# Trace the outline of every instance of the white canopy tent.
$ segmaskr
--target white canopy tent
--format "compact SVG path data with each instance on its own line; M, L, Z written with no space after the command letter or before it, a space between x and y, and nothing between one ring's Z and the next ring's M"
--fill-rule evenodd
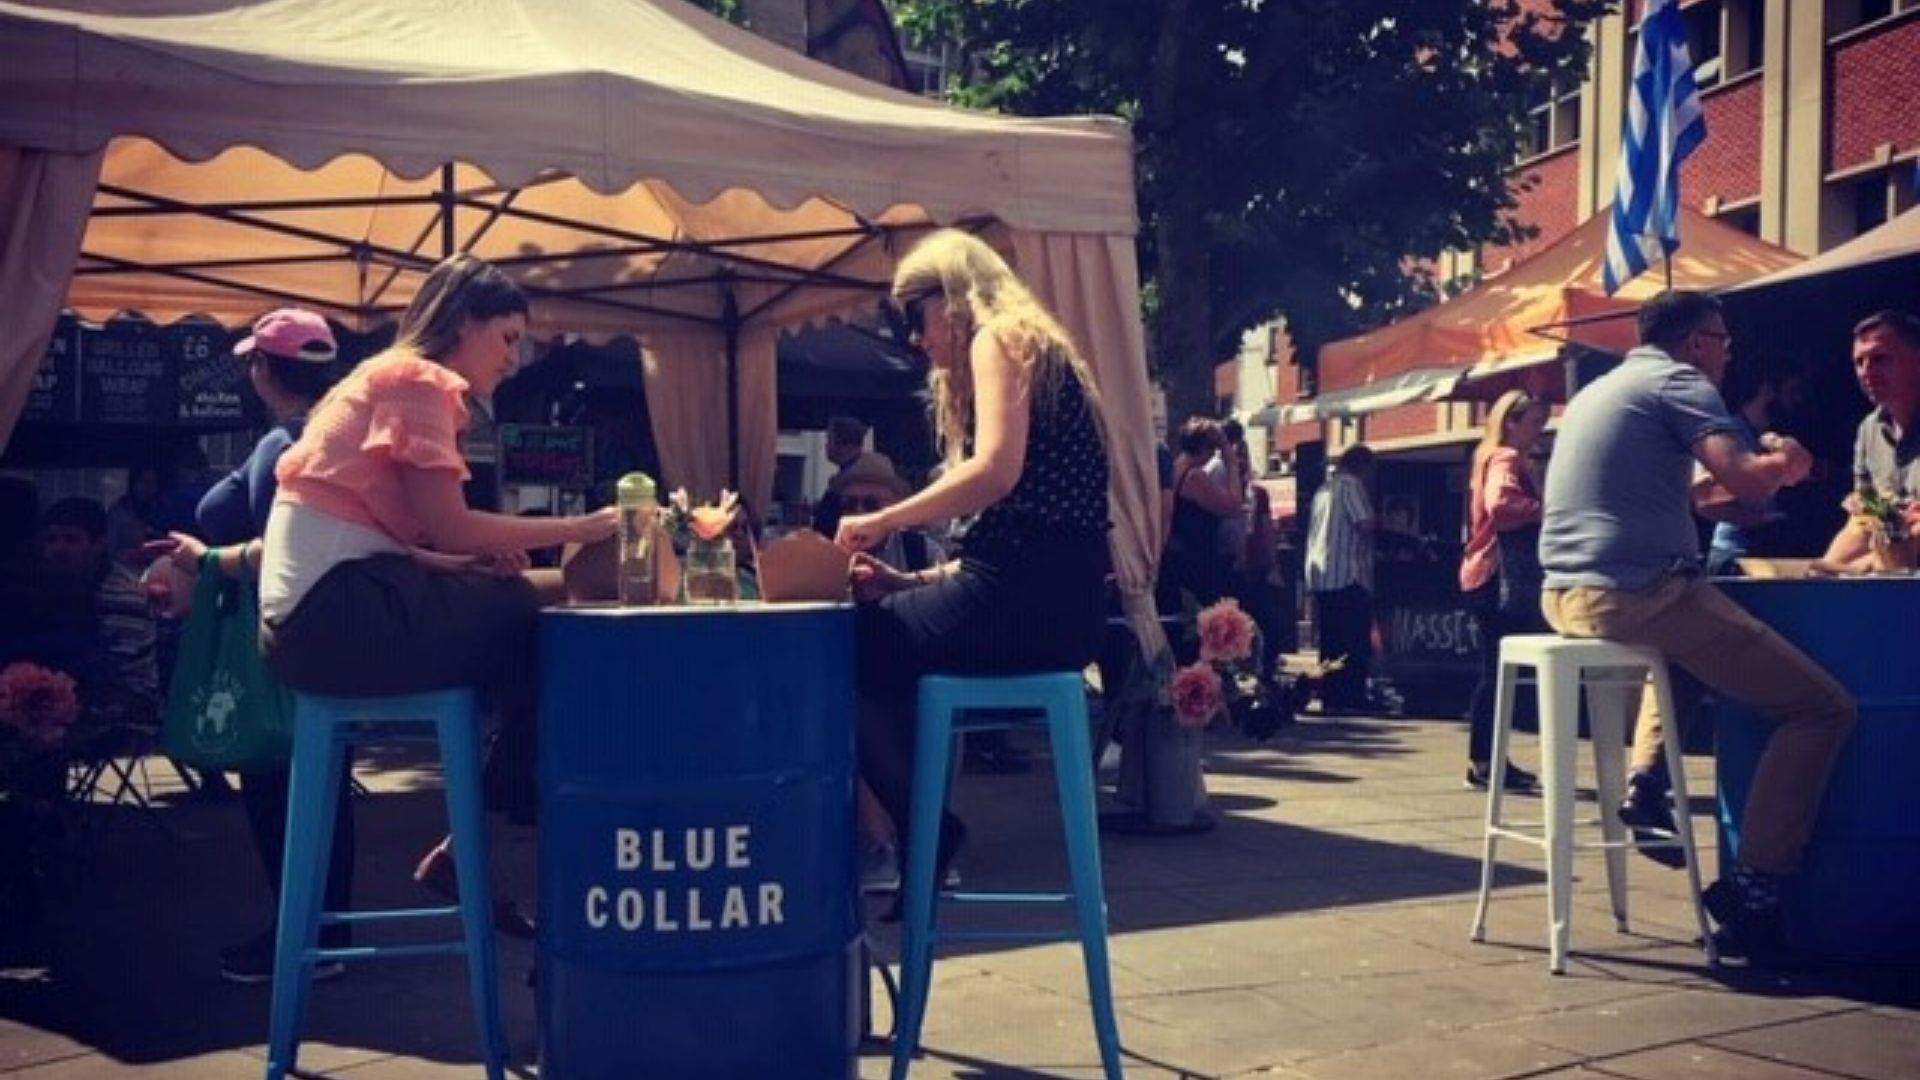
M0 370L0 441L11 432L61 307L96 317L131 309L161 321L199 313L237 324L278 303L305 303L358 326L393 317L439 257L466 250L504 266L533 296L536 333L635 334L645 346L648 398L665 473L699 492L731 481L762 507L771 488L775 437L774 340L781 329L873 305L911 238L936 224L976 228L1004 250L1087 352L1111 414L1115 565L1138 623L1149 614L1157 504L1133 235L1137 229L1130 135L1113 119L1024 120L961 111L817 64L674 0L390 0L62 0L45 6L0 0Z

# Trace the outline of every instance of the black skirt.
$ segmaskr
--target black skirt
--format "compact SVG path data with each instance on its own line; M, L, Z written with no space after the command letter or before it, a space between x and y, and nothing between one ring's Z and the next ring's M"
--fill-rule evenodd
M860 687L867 696L910 703L920 677L928 674L1003 675L1081 669L1095 658L1103 640L1109 556L1105 534L1086 533L1034 540L1014 548L962 555L959 571L927 585L899 592L860 607L858 625Z

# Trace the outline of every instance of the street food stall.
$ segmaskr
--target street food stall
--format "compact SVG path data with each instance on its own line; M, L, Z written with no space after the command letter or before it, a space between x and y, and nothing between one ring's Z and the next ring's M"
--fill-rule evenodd
M1634 310L1667 285L1661 274L1641 275L1607 296L1602 280L1609 217L1603 211L1530 257L1449 300L1374 330L1322 347L1317 397L1278 410L1281 424L1317 419L1327 426L1329 457L1353 442L1366 442L1378 455L1377 510L1390 543L1383 549L1376 598L1376 670L1406 691L1416 712L1457 712L1478 673L1478 633L1455 584L1464 532L1468 464L1486 406L1507 390L1520 388L1557 405L1635 344ZM1793 267L1802 260L1795 254L1683 207L1680 226L1686 241L1673 256L1671 286L1712 291Z

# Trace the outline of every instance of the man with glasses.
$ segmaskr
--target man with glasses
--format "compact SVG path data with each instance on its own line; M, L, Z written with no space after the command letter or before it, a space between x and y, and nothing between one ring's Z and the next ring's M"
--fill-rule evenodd
M1797 869L1834 762L1856 716L1845 688L1805 655L1705 581L1690 496L1696 460L1739 502L1762 505L1782 487L1803 481L1812 465L1807 451L1792 439L1763 433L1759 451L1748 449L1716 388L1731 355L1731 339L1718 301L1700 292L1665 292L1643 306L1638 317L1640 342L1618 367L1579 392L1565 412L1548 473L1540 553L1545 576L1542 608L1558 633L1653 647L1724 697L1753 706L1776 723L1742 815L1737 863L1705 895L1726 952L1767 963L1783 949L1782 879ZM1653 695L1643 695L1633 748L1634 774L1619 816L1638 832L1671 829L1673 820L1658 773L1661 718Z

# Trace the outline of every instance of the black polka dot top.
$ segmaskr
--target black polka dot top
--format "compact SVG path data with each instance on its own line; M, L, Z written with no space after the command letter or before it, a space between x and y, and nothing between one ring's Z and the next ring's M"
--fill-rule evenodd
M1109 529L1108 464L1090 404L1077 379L1066 373L1053 395L1036 390L1031 396L1029 430L1024 464L1017 484L1006 497L981 512L961 538L960 555L991 562L1049 540L1084 541L1088 536L1103 535Z

